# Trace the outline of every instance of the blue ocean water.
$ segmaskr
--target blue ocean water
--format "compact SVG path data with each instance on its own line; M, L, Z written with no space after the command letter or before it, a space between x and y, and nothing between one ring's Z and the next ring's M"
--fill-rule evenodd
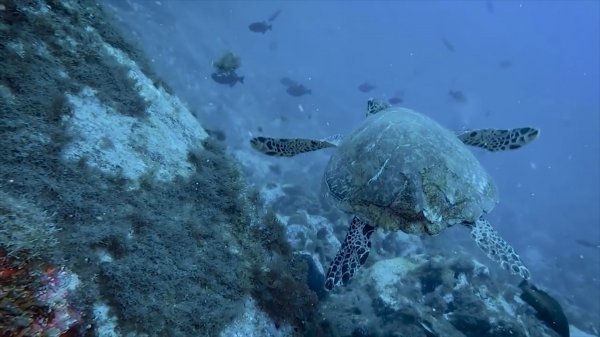
M247 140L261 130L268 135L318 137L348 132L364 118L366 100L370 97L403 99L400 105L427 114L451 129L539 127L542 134L534 143L520 150L500 153L474 152L495 179L499 189L501 203L489 218L498 230L520 253L536 281L589 311L600 313L600 66L600 3L596 1L368 1L312 1L308 2L244 1L116 1L105 1L127 29L146 51L159 73L190 106L205 125L224 131L231 151L238 154L251 151ZM242 64L238 72L246 81L229 88L211 80L212 62L229 50L241 58ZM311 94L298 97L289 95L280 81L285 76L311 89ZM281 13L271 22L272 28L264 33L252 32L248 27L251 23L265 21L279 9ZM366 94L357 88L366 81L376 87ZM327 156L314 156L316 169L322 168ZM463 100L453 99L449 91L462 93ZM278 178L311 179L300 174ZM306 158L291 163L306 166Z

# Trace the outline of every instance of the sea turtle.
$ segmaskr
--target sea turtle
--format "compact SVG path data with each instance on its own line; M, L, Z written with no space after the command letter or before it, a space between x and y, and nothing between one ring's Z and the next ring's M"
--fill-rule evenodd
M334 137L320 140L308 139L289 139L258 137L251 139L251 147L267 155L288 157L329 147L337 147L327 165L323 180L324 192L343 210L354 215L346 237L330 266L326 276L325 287L328 291L340 284L347 284L358 268L364 264L370 249L370 236L377 227L392 230L401 230L407 233L435 235L451 225L460 224L471 227L471 236L490 258L524 279L529 279L529 272L511 246L500 236L483 216L494 208L497 202L496 188L491 178L465 144L479 147L492 151L516 149L531 142L539 136L539 129L527 127L508 130L488 129L474 130L455 134L426 116L406 108L392 107L381 101L372 99L368 101L367 117L359 127L346 137Z

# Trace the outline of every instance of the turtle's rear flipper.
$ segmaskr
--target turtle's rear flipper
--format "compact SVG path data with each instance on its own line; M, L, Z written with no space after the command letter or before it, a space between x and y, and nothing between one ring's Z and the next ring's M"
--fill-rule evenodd
M479 147L493 152L498 151L517 149L533 141L538 137L540 132L538 128L525 127L508 130L490 129L471 130L460 134L457 136L464 144Z
M371 245L370 241L370 237L376 228L366 222L361 220L355 216L352 220L349 230L345 239L330 266L326 275L325 284L325 288L329 291L339 284L347 284L354 275L356 271L364 264L369 254Z
M530 277L530 274L528 270L524 265L512 247L503 239L499 235L487 220L481 218L476 221L472 228L471 235L481 249L487 254L489 258L499 263L504 268L508 270L512 273L520 276L527 281Z
M255 149L267 155L285 157L291 157L302 153L316 151L325 148L337 146L333 141L296 138L292 138L288 139L284 138L256 137L250 140L251 146Z

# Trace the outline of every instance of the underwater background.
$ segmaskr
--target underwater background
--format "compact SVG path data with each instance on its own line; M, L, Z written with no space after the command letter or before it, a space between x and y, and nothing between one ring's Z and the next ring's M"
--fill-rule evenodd
M532 126L542 130L535 142L517 151L493 152L471 149L498 185L500 204L486 217L519 254L532 273L532 283L550 293L561 305L571 325L571 336L599 336L600 326L600 3L596 1L164 1L137 0L67 1L0 1L0 336L563 336L535 317L535 311L519 298L519 279L502 270L475 246L464 228L453 227L432 238L379 230L374 236L370 260L352 284L327 294L322 287L323 275L345 236L350 219L321 196L321 178L332 149L286 158L271 158L251 149L249 139L257 136L321 138L336 134L347 134L364 120L369 97L423 113L452 130ZM216 63L228 52L240 60L232 78L214 76Z

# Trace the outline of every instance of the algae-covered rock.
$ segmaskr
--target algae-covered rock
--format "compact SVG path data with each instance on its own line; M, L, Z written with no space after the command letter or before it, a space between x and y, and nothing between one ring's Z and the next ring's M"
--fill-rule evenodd
M510 336L550 337L554 334L533 316L516 295L519 291L516 286L512 287L496 283L478 261L463 255L451 258L434 255L414 254L414 255L377 261L365 269L364 275L358 275L343 292L331 294L328 301L322 304L322 311L331 312L325 316L342 335L351 335L354 329L361 326L373 335L386 336L396 334L404 336L495 337Z
M184 103L153 73L143 55L114 28L99 4L93 1L18 1L6 0L0 9L0 162L0 250L26 258L50 256L79 277L80 287L74 298L81 307L86 321L69 330L68 335L217 336L235 321L261 319L264 323L242 333L261 335L261 329L272 325L262 309L248 310L246 306L255 291L253 280L284 274L290 259L286 254L269 272L259 269L274 258L264 239L255 232L264 230L258 204L245 184L238 166L225 151L224 145L208 135ZM293 306L280 316L282 326L301 326L295 315L310 316L312 307L297 312ZM303 278L298 276L294 298L309 298ZM265 295L286 289L282 285L264 290ZM46 336L65 332L48 327Z
M5 250L7 255L27 259L35 257L35 258L50 259L57 244L56 234L57 230L55 225L52 221L51 216L29 201L13 197L5 192L0 191L0 252Z

